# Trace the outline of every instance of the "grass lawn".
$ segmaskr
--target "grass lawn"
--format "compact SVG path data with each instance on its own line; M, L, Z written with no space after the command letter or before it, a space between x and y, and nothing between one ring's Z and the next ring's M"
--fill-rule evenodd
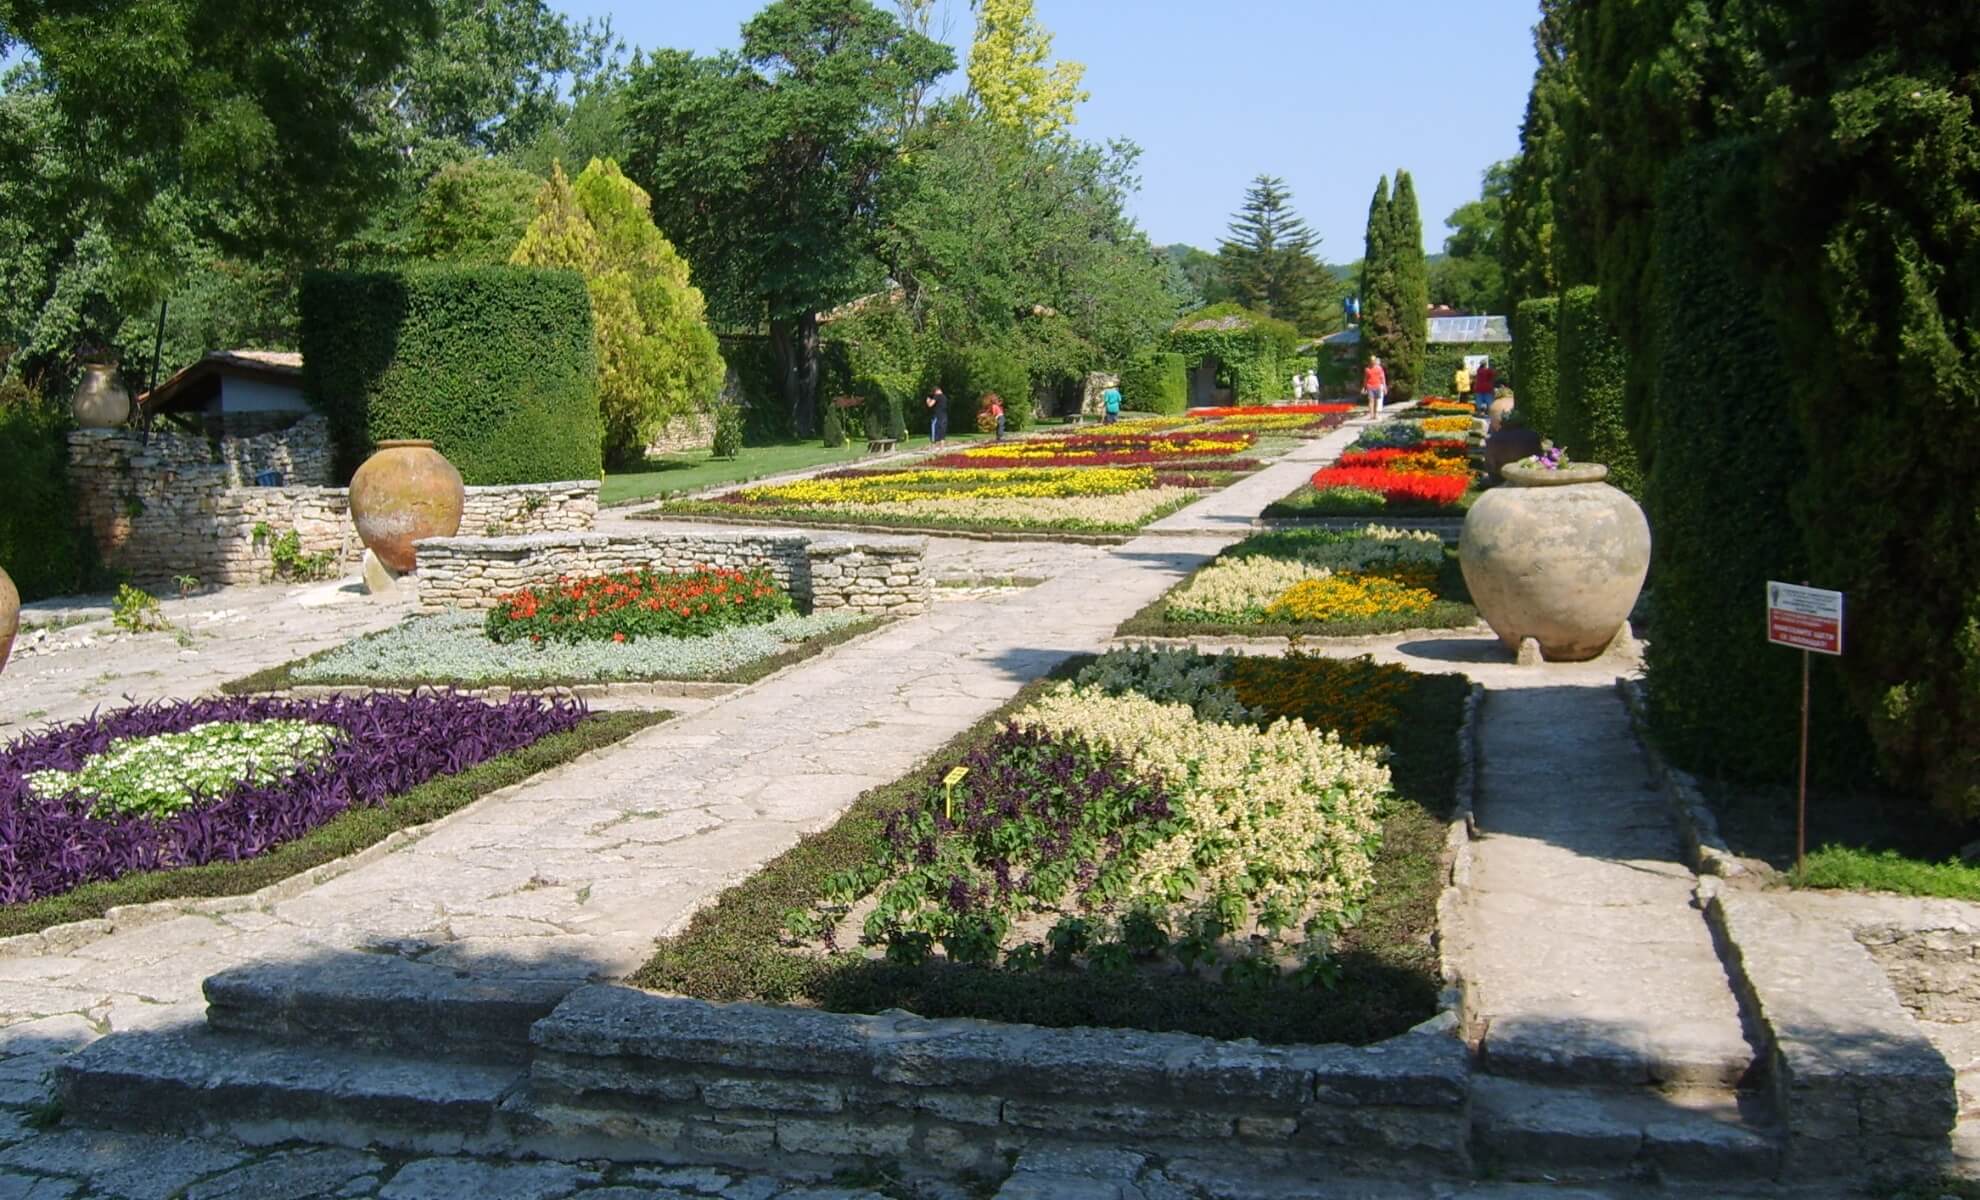
M431 778L377 807L351 808L321 826L257 858L126 875L24 903L0 907L0 937L35 932L60 924L100 917L114 906L174 899L242 895L365 849L399 830L435 821L490 793L624 739L670 716L662 711L595 714L568 732L551 734L522 749L485 761L458 773Z
M938 751L923 769L864 794L835 825L810 836L697 914L683 933L661 941L655 955L631 980L640 987L714 1000L796 1004L843 1012L877 1012L897 1007L931 1018L958 1016L1066 1027L1085 1025L1188 1032L1215 1037L1255 1037L1268 1042L1372 1042L1404 1032L1434 1013L1441 984L1434 945L1444 843L1460 761L1457 739L1468 684L1460 676L1417 676L1399 705L1390 761L1395 794L1382 815L1382 841L1373 863L1373 885L1359 915L1332 945L1338 972L1326 986L1294 981L1227 983L1210 974L1045 966L1031 969L955 964L935 957L914 964L850 951L824 955L786 948L787 918L831 893L833 877L869 870L884 836L882 815L941 792L944 771L999 734L1009 717L1094 660L1083 656L1069 661Z
M1919 798L1882 794L1872 787L1812 788L1808 798L1808 853L1805 871L1794 870L1795 796L1792 785L1744 786L1703 778L1699 781L1718 819L1729 849L1738 855L1767 861L1797 887L1861 891L1882 891L1918 896L1980 901L1980 866L1961 862L1957 850L1971 839L1971 833L1936 819Z
M602 484L600 504L609 506L662 498L726 484L747 482L779 474L816 468L856 466L867 457L865 438L849 438L844 446L829 449L816 441L792 441L744 448L735 459L715 459L707 449L649 458L643 467L609 473ZM927 450L926 435L911 435L900 449ZM968 442L982 439L986 435L951 433L950 441Z

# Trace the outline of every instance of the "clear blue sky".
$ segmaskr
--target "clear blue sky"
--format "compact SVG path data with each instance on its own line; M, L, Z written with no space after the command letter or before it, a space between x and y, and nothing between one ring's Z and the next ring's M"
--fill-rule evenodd
M1368 201L1378 177L1399 167L1410 170L1417 186L1429 251L1442 249L1444 216L1477 193L1483 168L1514 153L1534 64L1529 32L1538 4L1526 0L1037 0L1038 17L1055 34L1054 55L1084 62L1091 99L1080 111L1077 132L1087 139L1126 137L1141 145L1143 187L1132 208L1157 244L1184 241L1213 250L1250 179L1261 172L1285 177L1300 212L1320 236L1322 257L1341 263L1360 257ZM695 3L641 4L618 0L565 0L561 7L576 16L608 15L629 46L683 48L705 53L737 45L739 27L764 0L699 0ZM973 26L966 0L945 0L951 43L965 59Z

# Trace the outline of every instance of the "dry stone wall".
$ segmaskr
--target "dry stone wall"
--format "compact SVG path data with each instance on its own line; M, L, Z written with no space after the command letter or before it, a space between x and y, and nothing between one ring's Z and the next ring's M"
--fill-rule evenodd
M80 522L90 530L105 564L148 586L191 574L207 584L239 584L263 581L273 571L269 545L254 534L263 525L272 538L297 531L304 555L328 553L339 568L353 567L363 550L349 516L348 489L332 487L332 450L326 421L313 415L282 429L250 437L214 439L171 432L86 429L69 434L69 473ZM467 489L462 530L514 533L587 530L595 522L599 483L593 480ZM255 478L272 471L280 475L283 486L255 486Z
M646 448L647 454L663 454L708 449L714 444L715 416L711 413L693 413L673 418L664 424Z
M880 1157L949 1177L1002 1174L1009 1156L1038 1148L1107 1147L1297 1171L1407 1166L1424 1176L1469 1176L1468 1052L1448 1028L1417 1031L1371 1046L1272 1046L1135 1030L1056 1029L968 1020L930 1020L899 1012L868 1016L705 1002L596 985L577 990L534 1026L526 1132L612 1157L667 1158L748 1166L771 1162L832 1170Z
M660 532L636 535L544 534L495 538L460 537L417 542L422 611L491 607L499 595L560 579L643 570L676 573L702 568L764 569L804 607L814 610L838 609L878 615L909 616L926 612L932 603L931 581L923 569L924 539L820 540L794 533L734 533L706 534Z

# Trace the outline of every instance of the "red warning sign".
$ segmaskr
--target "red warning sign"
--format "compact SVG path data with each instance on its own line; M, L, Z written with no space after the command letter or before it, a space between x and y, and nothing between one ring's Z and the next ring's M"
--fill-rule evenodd
M1842 652L1844 593L1771 581L1767 585L1767 634L1769 642L1807 651L1839 656Z

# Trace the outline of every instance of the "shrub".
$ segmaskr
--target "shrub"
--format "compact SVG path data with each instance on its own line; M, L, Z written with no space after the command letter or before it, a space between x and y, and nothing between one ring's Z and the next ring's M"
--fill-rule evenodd
M1287 372L1280 365L1291 357L1299 338L1297 330L1288 323L1230 304L1219 304L1180 319L1164 342L1167 349L1184 357L1186 368L1192 368L1213 357L1221 364L1219 381L1233 389L1238 405L1263 405L1285 393Z
M1523 425L1547 437L1553 437L1558 424L1558 328L1560 301L1558 297L1545 297L1522 301L1514 314L1514 339L1511 356L1512 375L1520 381L1518 389L1518 410Z
M825 408L822 424L822 439L824 447L833 448L844 446L846 440L843 412L839 407L828 403Z
M1180 415L1187 411L1187 379L1184 356L1170 351L1151 350L1138 355L1128 363L1121 375L1121 388L1125 403L1136 410L1165 415Z
M601 433L590 299L582 278L575 273L512 267L422 267L399 272L311 272L302 289L304 377L307 394L331 421L340 477L347 479L379 439L430 438L470 485L546 482L601 476Z
M963 391L951 393L951 405L968 404L978 413L986 406L984 398L990 395L1005 397L1007 426L1012 429L1026 429L1031 423L1030 380L1028 371L1019 357L1000 347L984 346L972 349L964 355ZM976 418L965 413L952 413L951 428L973 427Z
M649 195L622 175L614 161L593 159L573 183L567 182L559 165L537 199L537 213L510 260L517 265L572 269L584 275L592 302L599 374L599 398L606 456L614 463L639 462L651 438L668 420L704 409L716 399L723 380L723 365L707 323L702 293L690 282L688 266L652 223Z
M40 401L19 381L0 381L0 478L5 480L6 503L0 505L0 561L25 601L80 591L93 563L93 543L77 524L66 472L68 418L58 406Z
M1653 528L1653 625L1646 655L1649 715L1657 739L1678 765L1737 780L1780 780L1792 774L1798 737L1799 655L1765 642L1763 587L1768 580L1798 581L1809 576L1808 560L1791 512L1790 491L1808 468L1791 410L1781 403L1786 371L1779 342L1753 287L1736 264L1735 246L1716 205L1732 155L1727 149L1706 147L1679 161L1668 174L1655 243L1658 315L1666 330L1657 359L1651 433L1655 453L1643 500ZM1847 705L1834 664L1823 659L1817 677L1815 746L1826 748L1823 776L1863 757L1864 736Z
M714 458L733 459L740 453L744 442L744 426L742 410L737 405L724 401L718 401L714 409L714 427L711 451Z
M1624 349L1601 310L1597 288L1586 286L1572 289L1560 300L1558 410L1554 439L1580 461L1605 464L1609 469L1608 482L1634 496L1641 496L1643 485L1638 456L1624 421L1624 395L1627 364Z

